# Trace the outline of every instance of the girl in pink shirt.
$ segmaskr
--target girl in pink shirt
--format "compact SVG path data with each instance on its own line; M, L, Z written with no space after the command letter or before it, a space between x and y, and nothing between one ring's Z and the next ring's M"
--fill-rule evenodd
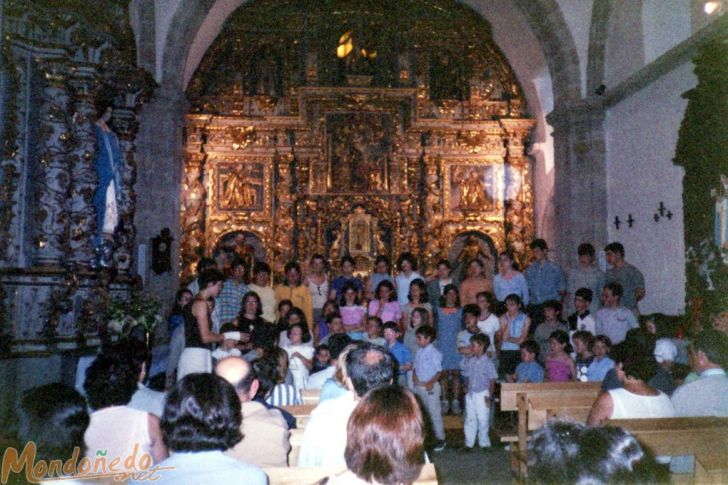
M361 340L366 337L365 326L366 310L363 306L359 304L358 292L353 283L347 282L343 287L341 291L341 301L339 310L347 333L353 340Z

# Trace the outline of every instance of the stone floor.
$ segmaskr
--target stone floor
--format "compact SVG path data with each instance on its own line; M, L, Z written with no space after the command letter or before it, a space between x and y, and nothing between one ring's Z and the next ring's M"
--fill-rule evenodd
M467 453L460 451L452 446L448 446L444 451L434 454L433 460L438 471L439 483L444 485L457 484L511 484L511 476L508 451L500 446L495 446L488 452L475 451Z

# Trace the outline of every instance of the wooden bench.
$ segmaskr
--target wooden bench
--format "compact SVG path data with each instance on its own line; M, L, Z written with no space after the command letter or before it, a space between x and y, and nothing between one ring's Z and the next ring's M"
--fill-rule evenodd
M629 431L646 447L655 455L670 456L691 455L695 456L694 483L728 483L728 418L714 417L682 417L677 418L628 419L608 420L603 424L613 426L617 426Z
M313 409L318 405L314 404L303 404L305 405L282 406L281 408L290 413L296 420L297 427L301 429L305 428L310 418L311 413Z
M568 382L564 383L502 383L500 398L502 411L518 411L518 425L516 434L502 436L500 440L510 444L511 469L520 477L527 478L527 444L529 433L541 427L550 419L559 419L584 423L593 404L601 390L601 382Z
M728 483L728 454L724 452L722 453L706 453L696 456L694 474L694 483L699 484L724 484Z
M269 476L269 485L303 485L314 484L325 478L345 471L346 467L270 467L262 469ZM414 483L420 485L436 485L438 481L435 466L434 464L426 464L423 467L419 477Z
M291 429L289 439L290 449L288 457L288 462L290 468L297 465L304 434L304 429L299 428L297 429Z
M317 405L319 402L321 393L321 389L303 389L301 392L302 397L303 405Z

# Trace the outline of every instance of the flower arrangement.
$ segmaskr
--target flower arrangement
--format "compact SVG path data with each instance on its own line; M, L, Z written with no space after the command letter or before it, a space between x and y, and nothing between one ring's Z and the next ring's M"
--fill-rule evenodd
M107 330L111 336L126 337L135 327L140 326L144 329L146 333L151 334L157 324L164 320L159 313L160 305L156 299L149 297L135 296L128 300L116 299L111 301L107 310L107 319L108 317Z

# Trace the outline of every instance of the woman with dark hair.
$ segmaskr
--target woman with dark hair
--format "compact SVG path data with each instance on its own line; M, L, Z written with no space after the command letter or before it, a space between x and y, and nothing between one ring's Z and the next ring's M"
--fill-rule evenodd
M359 293L355 285L351 282L346 282L340 290L340 296L339 309L346 332L353 340L362 340L366 337L365 326L367 309L360 304Z
M93 410L90 419L90 423L84 437L87 449L87 456L92 459L97 455L97 451L103 450L109 461L117 457L123 460L134 453L135 448L139 447L139 452L149 454L156 464L167 457L168 453L161 436L158 418L152 414L129 407L128 404L137 389L143 366L133 355L129 355L121 348L117 347L98 356L88 369L84 386L88 399L88 403Z
M312 335L309 330L309 326L304 312L299 308L293 306L287 313L280 327L280 331L278 341L278 346L282 348L289 344L288 332L291 326L295 324L302 324L304 332L302 338L303 343L312 347L313 349L313 340Z
M262 303L259 296L256 292L250 291L243 296L240 314L233 322L233 327L229 329L241 332L241 341L237 344L237 348L244 354L253 350L264 346L265 342L260 342L261 338L264 334L263 329L269 324L261 317L262 313Z
M222 342L226 340L240 340L240 332L214 333L211 329L211 311L207 300L214 299L219 294L224 278L223 274L215 269L205 271L198 279L200 290L191 303L185 307L185 348L181 354L178 367L177 378L179 380L188 374L200 372L212 372L212 344Z
M404 334L407 330L409 326L409 321L413 311L418 308L425 309L428 313L428 321L433 321L433 309L431 304L428 300L427 288L423 279L415 279L410 284L408 296L408 302L402 309L402 315L400 323L401 332Z
M329 477L327 484L411 484L417 480L424 464L425 453L424 442L424 426L422 414L414 396L410 391L395 385L389 385L376 388L368 392L359 402L349 418L347 429L347 443L345 451L345 458L348 470L340 474Z
M378 316L383 322L394 321L399 322L401 318L401 309L396 296L394 286L389 280L384 280L379 283L374 294L374 299L369 302L367 312L368 316Z
M667 473L630 433L618 427L588 427L581 424L552 421L535 432L533 438L528 443L528 457L529 483L561 485L584 484L641 484L670 482Z
M276 363L276 367L278 371L274 385L270 395L265 401L274 406L279 406L302 405L302 400L300 392L295 388L292 374L289 370L289 362L288 353L282 348L277 348L269 355L264 358L269 359ZM301 324L295 324L296 328L300 328Z
M353 274L356 268L356 261L349 255L344 255L340 261L340 268L341 274L331 282L330 289L329 298L339 301L342 295L342 290L345 284L349 283L353 284L360 296L364 289L363 282Z
M171 485L209 483L234 484L267 484L267 477L260 468L227 456L223 453L242 440L241 428L242 416L240 401L234 388L224 379L213 374L192 374L179 381L168 395L161 424L164 441L173 453L171 457L161 463L159 472L155 476L157 484Z
M493 289L496 299L500 302L504 302L507 296L511 294L517 295L520 299L523 305L528 305L529 299L528 285L524 275L518 271L515 263L513 253L506 251L499 254L499 272L494 276Z
M175 302L168 318L169 352L166 373L166 387L171 387L175 381L174 377L178 364L180 356L185 347L184 328L184 309L191 301L194 296L191 290L187 288L182 288L177 291L175 298Z
M460 365L462 358L458 351L457 344L457 335L463 328L463 316L458 289L454 284L445 285L436 313L437 329L437 340L435 345L442 354L442 375L440 382L442 388L441 403L443 414L447 414L450 409L456 415L461 413L461 407L460 400L461 396ZM451 389L451 401L447 400Z
M410 252L400 253L397 264L397 267L399 271L395 279L398 302L402 309L408 302L408 295L411 282L416 279L425 279L416 270L417 260Z
M77 391L63 384L53 383L31 389L25 393L20 403L17 437L21 448L31 441L36 445L36 461L44 460L48 463L52 460L59 460L64 463L74 455L74 449L79 449L82 456L85 451L84 434L89 424L89 418L86 401ZM71 480L66 477L75 471L59 471L57 475L49 471L48 480L43 480L42 483L54 483L75 484L88 483L87 480ZM12 476L9 483L15 483ZM63 479L58 481L52 479Z
M615 356L617 364L615 368L617 377L623 387L604 392L597 398L589 414L587 422L591 425L597 425L608 419L658 418L665 417L673 417L675 413L671 400L667 395L647 384L653 376L655 371L655 363L652 355L633 351L624 351Z
M319 321L322 315L323 308L329 297L329 288L330 286L328 277L326 273L326 261L322 254L314 254L311 258L309 268L304 283L307 287L312 299L313 317L313 323Z
M523 311L523 303L520 297L516 294L509 294L505 299L506 312L500 318L500 325L499 336L501 343L500 364L499 373L502 375L509 375L514 373L518 365L521 361L520 346L528 337L531 320Z

